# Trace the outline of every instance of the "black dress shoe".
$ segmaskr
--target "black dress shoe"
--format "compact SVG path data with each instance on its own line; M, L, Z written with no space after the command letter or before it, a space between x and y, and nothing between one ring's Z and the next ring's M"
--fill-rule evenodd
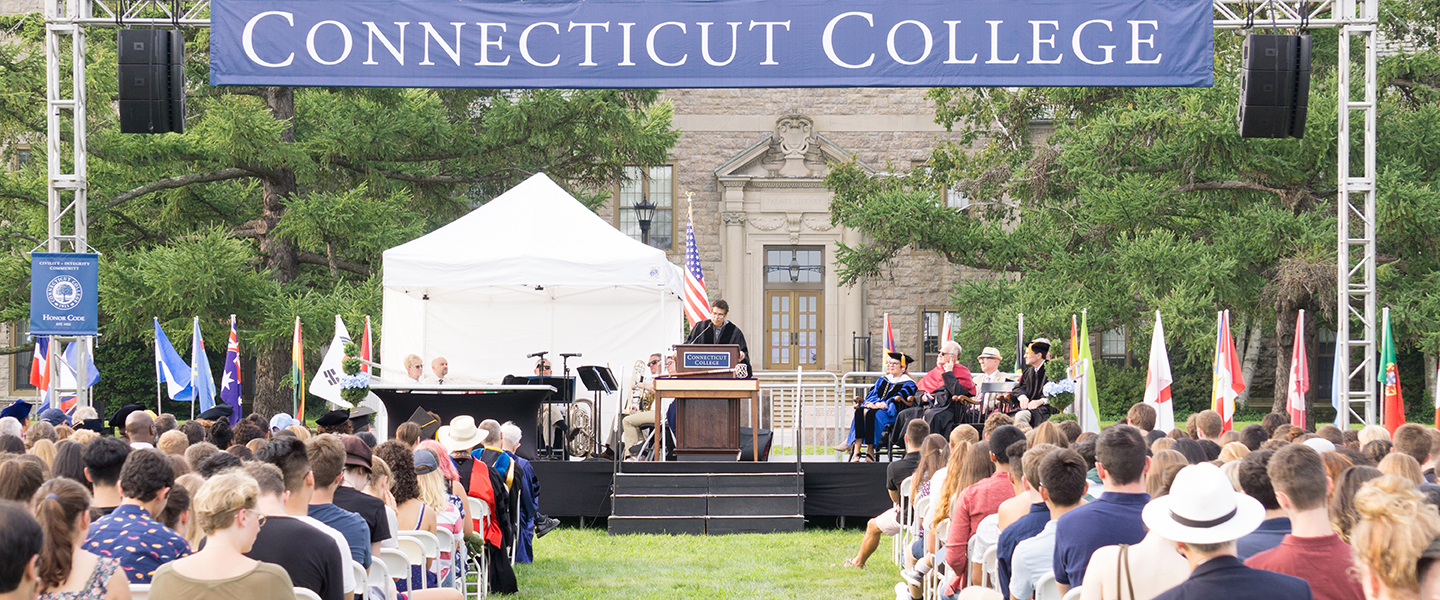
M536 524L536 539L540 538L552 531L560 525L560 521L558 519L549 517L543 517L545 519Z

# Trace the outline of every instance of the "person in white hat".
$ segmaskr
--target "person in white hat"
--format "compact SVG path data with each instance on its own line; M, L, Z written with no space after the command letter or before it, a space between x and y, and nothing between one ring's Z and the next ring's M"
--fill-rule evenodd
M977 390L983 383L997 383L1011 380L1014 375L999 371L999 364L1003 358L996 347L985 347L976 359L980 363L981 371L973 376ZM981 398L982 404L980 408L982 415L987 415L995 410L998 403L997 398L999 394L986 394Z
M1296 577L1246 567L1236 556L1236 540L1257 528L1265 518L1265 509L1258 501L1241 492L1237 492L1219 468L1209 463L1200 463L1181 469L1171 487L1171 493L1147 503L1141 517L1151 531L1175 543L1177 549L1187 560L1192 570L1191 576L1183 583L1157 596L1156 600L1194 600L1222 598L1229 600L1312 600L1309 584Z
M489 433L478 428L473 417L468 415L461 415L452 419L450 425L441 426L437 432L437 439L451 455L456 464L462 488L468 490L470 486L471 472L474 460L471 456L471 450L483 443Z

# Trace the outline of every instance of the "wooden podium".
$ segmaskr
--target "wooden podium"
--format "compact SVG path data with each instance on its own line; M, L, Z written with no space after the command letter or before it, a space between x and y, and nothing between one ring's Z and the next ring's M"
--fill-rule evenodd
M759 381L754 379L656 378L656 400L654 407L657 424L661 421L659 411L664 398L676 398L676 423L672 424L676 434L676 457L681 460L727 460L738 456L740 448L740 399L749 399L751 408L752 456L759 461L758 440Z

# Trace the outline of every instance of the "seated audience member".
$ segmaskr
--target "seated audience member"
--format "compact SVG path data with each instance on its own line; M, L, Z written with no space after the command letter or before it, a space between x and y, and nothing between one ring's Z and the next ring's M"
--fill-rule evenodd
M1384 476L1379 470L1373 467L1357 465L1343 471L1335 483L1329 510L1330 524L1346 543L1351 543L1350 533L1360 517L1355 503L1355 495L1364 484L1371 480Z
M1129 424L1140 429L1148 445L1158 439L1165 437L1165 432L1156 428L1158 416L1155 407L1144 402L1137 402L1131 406L1127 414L1127 420Z
M944 475L938 488L931 486L935 499L930 505L931 515L926 521L928 528L933 531L938 529L939 523L950 516L954 501L961 491L993 474L995 465L988 459L988 444L977 439L973 442L967 441L963 432L975 432L972 427L958 427L952 430L951 441L953 445L947 465L936 477ZM926 536L925 541L925 556L921 557L912 568L901 571L902 579L913 586L920 586L923 576L930 571L937 560L943 561L943 554L937 552L942 541L933 536Z
M247 446L253 440L264 440L266 437L265 429L257 426L252 422L246 420L242 420L232 429L233 433L232 446Z
M192 520L191 505L191 496L189 489L198 489L198 485L192 484L192 488L187 488L182 482L183 477L178 477L166 497L166 503L156 518L161 524L185 538L188 544L190 538L185 534L190 531L189 526Z
M1019 457L1011 456L1012 471L1023 471L1021 494L1014 498L1027 503L1027 513L1002 528L997 544L997 578L1001 590L1008 590L1013 570L1013 555L1018 543L1037 535L1050 520L1050 510L1041 493L1040 470L1043 458L1058 447L1051 444L1037 444L1027 450ZM1012 443L1011 450L1023 446Z
M205 441L205 427L197 421L191 420L180 424L177 429L186 435L189 445L193 446Z
M1402 599L1419 597L1420 585L1418 567L1428 547L1440 533L1440 518L1433 507L1425 503L1409 481L1395 476L1384 476L1366 483L1356 495L1355 503L1361 518L1353 530L1352 542L1359 579L1367 599Z
M176 430L178 426L178 422L176 418L173 414L163 413L155 417L155 426L157 439L165 433L169 431Z
M1223 445L1217 460L1223 463L1233 462L1245 458L1251 451L1242 442L1234 441Z
M516 550L516 563L529 564L533 562L533 539L542 536L558 524L558 520L539 514L540 492L540 483L529 461L519 456L515 452L521 444L522 430L512 422L507 422L501 425L501 449L510 454L516 466L520 482L519 525Z
M115 511L91 523L83 549L97 554L118 559L131 583L142 584L149 583L159 567L191 552L184 538L152 518L164 507L168 491L174 483L174 475L169 459L160 451L152 449L131 450L122 468L119 484L123 499Z
M1425 432L1431 437L1431 459L1426 463L1422 464L1422 473L1428 483L1437 483L1436 469L1440 464L1440 430L1433 428L1424 428Z
M450 532L456 540L463 539L464 521L463 500L449 493L448 482L440 469L441 457L434 451L427 448L418 448L413 451L413 468L421 502L426 512L433 516L436 530L444 530ZM464 564L459 559L457 546L439 548L438 557L432 563L430 570L442 587L453 587L453 579Z
M227 420L221 419L212 423L207 427L206 440L222 451L227 450L232 444L234 434Z
M17 458L0 462L0 500L6 500L29 505L35 492L47 478L48 474L41 461L37 460L32 456L23 456Z
M371 472L372 450L356 436L343 436L341 440L346 452L344 476L340 486L335 489L332 501L336 506L359 515L364 519L369 530L372 554L379 552L382 543L390 538L387 515L384 502L361 491L368 485Z
M314 488L309 501L308 515L343 533L351 552L351 558L368 569L372 556L371 535L367 524L361 516L336 506L333 502L335 490L341 485L346 457L344 446L334 434L322 434L304 443L309 462L309 467L314 476Z
M1362 447L1362 453L1370 462L1370 464L1377 465L1387 456L1392 452L1393 446L1390 441L1384 439L1380 439L1365 443Z
M1189 563L1192 573L1186 581L1155 597L1159 600L1215 599L1240 600L1308 600L1312 597L1306 581L1290 576L1246 567L1235 555L1235 541L1258 526L1264 520L1265 510L1257 500L1241 492L1236 492L1217 467L1209 463L1187 466L1177 475L1171 494L1148 503L1144 511L1144 523L1156 534L1173 542Z
M256 509L259 488L254 479L241 470L228 470L209 479L195 497L196 519L206 537L204 548L192 555L161 566L156 572L149 596L150 600L232 600L238 598L289 598L294 596L293 583L283 567L247 557L267 517Z
M156 437L155 424L153 419L148 412L141 410L136 410L125 417L125 433L132 447L136 449L153 449Z
M130 446L122 439L110 437L96 438L85 446L83 459L85 464L85 476L91 484L93 492L90 513L92 520L97 520L111 513L120 505L122 498L118 483L123 466L131 450Z
M915 382L908 374L909 357L893 351L884 358L886 376L877 380L864 399L855 407L851 429L852 441L851 462L863 459L875 461L882 442L883 433L887 426L896 421L898 413L908 407L917 390Z
M421 431L420 426L416 423L406 421L397 428L396 435L397 440L413 449L419 442Z
M348 549L343 550L330 536L304 522L287 515L283 500L285 489L282 472L272 464L256 462L248 465L244 470L257 483L256 511L267 516L250 550L244 553L249 558L278 565L286 571L294 585L314 591L322 600L343 600L346 590L353 586L354 575L350 565Z
M81 483L89 493L90 487L89 481L85 476L84 452L85 446L70 440L61 440L56 446L56 458L52 466L51 477L66 477Z
M1258 450L1263 443L1269 439L1269 435L1262 425L1252 423L1243 428L1240 432L1240 441L1252 452Z
M24 429L19 420L10 416L0 417L0 436L11 436L22 440L21 444L23 449L23 441Z
M1146 477L1146 491L1153 498L1165 495L1164 490L1168 491L1168 487L1172 481L1164 480L1165 472L1173 466L1188 466L1188 462L1180 452L1172 450L1155 451L1151 459L1151 466Z
M70 479L56 478L45 483L35 494L35 514L45 533L45 543L36 565L41 589L38 600L56 600L118 598L129 598L129 585L117 559L110 557L102 557L82 549L80 543L86 535L90 495L81 484Z
M24 436L24 443L26 444L27 450L33 448L34 444L41 440L48 440L53 443L57 440L57 435L53 425L45 421L37 421L30 424L26 430Z
M201 442L192 444L186 449L185 454L186 461L194 468L198 468L209 456L222 452L219 448L209 442L201 441Z
M945 561L955 573L967 573L970 566L968 541L985 517L996 514L1001 503L1015 495L1015 490L1008 475L1011 468L1021 468L1021 465L1012 465L1007 450L1012 444L1024 444L1024 435L1014 425L1005 425L995 429L987 440L989 444L989 459L995 464L995 474L963 490L955 502L950 517L951 521L945 542ZM943 592L949 596L957 593L968 577L959 577Z
M167 454L183 456L189 445L188 439L184 433L178 430L172 430L160 435L156 447Z
M1059 518L1082 503L1082 498L1088 488L1085 462L1073 449L1059 449L1047 453L1040 463L1040 492L1049 510L1049 519L1038 534L1017 544L1012 557L1012 572L1008 589L1011 598L1026 600L1033 596L1039 580L1053 571L1053 561L1056 525Z
M207 479L223 471L243 467L243 462L240 457L228 452L217 452L207 457L196 466L195 472Z
M1256 554L1244 562L1246 566L1299 577L1309 583L1313 596L1318 600L1360 600L1363 596L1360 581L1354 577L1351 549L1330 526L1326 498L1331 486L1321 455L1305 445L1292 444L1275 452L1268 460L1267 470L1276 500L1289 517L1290 531L1276 547Z
M904 480L912 475L918 466L919 452L925 437L929 435L928 425L921 419L915 419L908 424L905 431L906 454L900 459L893 461L887 466L886 487L893 504L891 508L867 522L866 530L858 555L844 560L844 566L850 567L863 568L870 555L878 548L882 536L893 536L900 532L901 528L898 519L900 485Z
M315 528L333 539L344 558L358 562L360 548L351 546L347 537L337 529L309 515L310 503L315 491L315 481L305 443L293 437L278 436L271 440L257 457L259 461L276 466L281 471L286 493L283 499L283 513Z
M1380 425L1368 425L1359 431L1358 436L1359 443L1362 448L1370 443L1374 441L1380 441L1391 442L1392 440L1388 430L1384 427Z
M0 600L33 600L41 584L37 565L44 537L42 529L35 519L22 505L12 502L0 502Z
M1145 476L1149 467L1144 441L1137 428L1125 425L1116 425L1102 430L1096 448L1096 468L1104 486L1104 493L1095 501L1067 513L1056 525L1054 568L1055 578L1062 594L1070 588L1082 585L1086 568L1095 549L1111 545L1140 543L1146 535L1146 528L1140 517L1141 511L1150 498L1145 491Z
M268 431L270 436L273 437L293 425L301 424L300 422L287 413L276 413L270 420L268 424Z
M1127 546L1105 546L1095 551L1086 570L1086 583L1081 589L1080 600L1148 600L1184 582L1191 573L1191 567L1184 557L1178 553L1174 542L1151 530L1139 544ZM1189 465L1175 465L1174 469L1178 472Z
M410 384L420 384L424 368L424 361L420 356L413 354L408 354L403 360L406 375Z
M1243 562L1258 553L1276 547L1291 530L1291 523L1287 513L1278 503L1268 470L1268 464L1276 451L1268 450L1261 450L1247 456L1239 465L1237 475L1242 491L1259 502L1265 509L1265 519L1254 531L1238 539L1236 543L1236 554Z
M1316 435L1329 441L1337 447L1343 445L1344 441L1343 436L1343 432L1337 427L1333 425L1324 425L1316 429Z
M1383 474L1402 477L1411 481L1416 485L1425 484L1419 463L1410 456L1396 452L1392 452L1381 460L1377 466Z
M1196 440L1206 440L1217 441L1222 433L1223 423L1223 419L1219 413L1213 410L1205 410L1195 414L1195 420L1196 434L1192 437Z

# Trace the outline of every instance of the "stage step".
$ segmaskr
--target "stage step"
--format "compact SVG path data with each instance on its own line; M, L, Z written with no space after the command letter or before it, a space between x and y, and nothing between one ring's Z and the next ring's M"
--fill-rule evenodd
M621 473L616 475L609 530L612 535L639 533L650 534L711 534L788 532L804 530L803 475L795 472L772 473Z

